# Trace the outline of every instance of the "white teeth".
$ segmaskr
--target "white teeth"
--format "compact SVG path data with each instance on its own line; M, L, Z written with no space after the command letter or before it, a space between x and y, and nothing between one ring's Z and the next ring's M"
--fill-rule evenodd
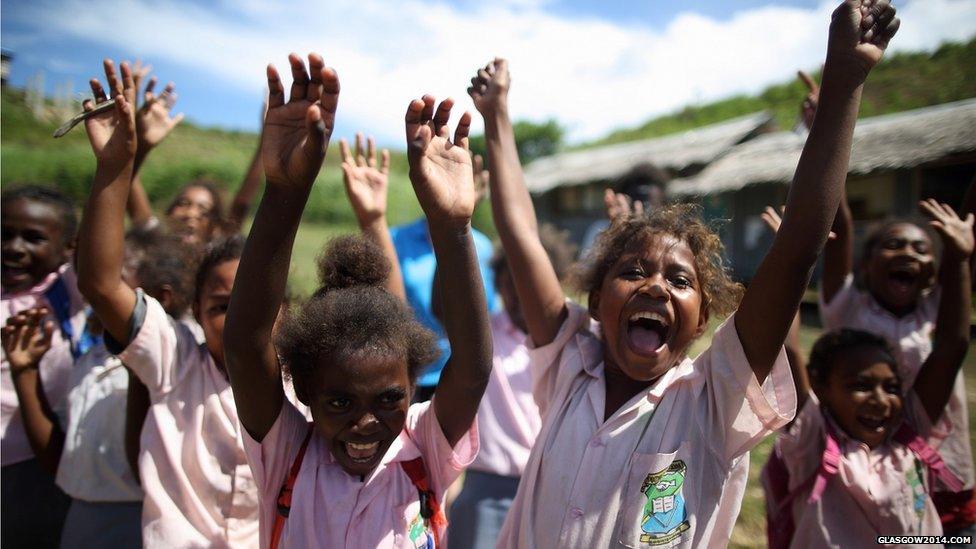
M663 326L667 326L668 322L666 318L662 315L658 313L654 312L644 311L640 311L642 312L637 312L631 315L629 319L631 322L644 319L660 322Z
M351 448L355 450L362 451L367 451L375 449L379 443L375 442L367 444L359 444L348 442L347 441L347 445Z

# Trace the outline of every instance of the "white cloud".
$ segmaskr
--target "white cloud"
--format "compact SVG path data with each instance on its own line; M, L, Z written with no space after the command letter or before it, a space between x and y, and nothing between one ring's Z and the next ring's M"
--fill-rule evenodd
M410 98L429 92L441 97L451 94L463 106L472 109L464 91L475 68L497 55L509 57L513 75L512 108L515 117L537 119L555 117L570 128L572 140L590 139L691 103L751 92L788 77L798 68L816 68L824 56L828 19L834 3L826 1L813 10L770 6L744 11L723 22L690 12L678 16L661 31L592 18L562 18L546 12L547 0L512 0L496 5L471 4L464 9L412 0L385 3L378 0L301 0L282 9L274 0L227 1L205 7L186 0L166 3L106 0L69 0L55 6L38 2L27 6L17 15L40 23L46 31L99 39L118 49L148 59L164 58L215 75L215 86L226 84L240 90L258 90L266 62L273 61L282 69L288 52L318 51L338 70L343 88L339 112L345 128L364 128L391 145L402 140L402 114ZM947 39L962 40L976 32L976 0L916 0L901 3L902 29L892 49L930 49Z

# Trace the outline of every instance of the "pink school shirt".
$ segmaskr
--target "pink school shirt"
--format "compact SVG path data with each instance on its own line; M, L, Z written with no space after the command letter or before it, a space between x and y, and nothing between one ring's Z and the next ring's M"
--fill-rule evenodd
M942 535L943 531L937 510L927 492L928 474L925 466L906 446L890 441L872 450L863 442L849 437L835 424L834 429L841 452L839 471L828 482L820 500L808 504L809 487L798 493L792 505L795 528L791 547L824 547L841 548L874 546L878 535ZM778 437L775 446L788 470L791 491L800 488L819 468L824 448L825 417L815 396L811 395L793 424ZM932 430L916 394L912 390L905 400L906 419L924 436ZM928 442L936 448L940 441L929 437Z
M42 282L28 290L14 294L4 291L0 300L0 322L4 326L8 318L27 309L50 305L44 294L60 276L65 283L70 301L71 323L76 337L85 329L86 317L84 300L77 289L77 278L74 270L70 264L64 264L57 271L49 274ZM21 419L19 403L10 373L9 363L4 352L0 366L0 464L5 466L35 458ZM42 358L39 368L42 383L49 405L56 411L63 410L74 360L71 353L71 342L65 338L52 311L47 319L56 323L50 350Z
M140 439L139 469L145 495L142 520L144 546L149 547L258 547L258 494L244 451L244 444L232 392L228 381L214 363L205 345L198 344L191 330L183 323L168 316L157 300L145 295L146 318L130 343L118 356L148 388L151 402Z
M538 376L534 391L543 415L543 425L498 541L498 548L615 547L702 547L725 546L732 531L746 486L749 451L766 435L790 421L795 411L796 396L784 350L780 353L767 381L760 386L747 361L731 317L716 331L710 348L697 358L683 360L646 391L635 396L604 422L605 388L602 343L596 334L598 326L581 306L569 303L569 315L552 343L532 351L532 369Z
M452 448L444 436L430 402L410 405L404 429L391 445L377 467L365 480L349 475L334 460L325 440L316 433L312 434L293 489L291 508L279 541L279 548L406 548L425 547L418 491L402 468L400 463L422 456L427 469L428 481L442 506L447 488L473 459L478 450L477 424ZM246 436L245 448L260 492L261 512L260 548L270 547L270 537L277 513L277 498L311 425L299 411L286 400L275 423L260 443ZM437 547L443 547L442 540L436 540Z
M540 415L532 393L533 379L529 366L529 350L525 343L527 335L514 325L505 311L492 315L491 328L493 348L493 368L478 413L478 429L480 436L480 451L469 469L505 476L516 477L521 476L541 425Z
M895 316L881 306L870 294L855 287L852 275L848 275L841 289L829 303L825 303L821 291L819 302L822 322L826 331L844 328L860 329L883 337L892 347L897 359L903 390L907 393L914 383L922 364L932 351L932 337L936 321L941 290L937 287L922 296L914 311L900 318ZM976 480L969 434L969 420L964 377L961 370L957 377L944 414L933 428L945 438L939 451L947 465L963 482L965 490L973 488ZM938 492L941 485L937 482L936 487Z

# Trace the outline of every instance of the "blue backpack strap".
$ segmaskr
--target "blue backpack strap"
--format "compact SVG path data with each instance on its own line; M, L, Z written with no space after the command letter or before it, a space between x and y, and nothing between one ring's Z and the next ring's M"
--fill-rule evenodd
M76 337L71 321L71 298L66 285L62 277L57 277L50 287L46 290L44 294L52 309L64 338L69 341L72 357L76 360L94 345L98 343L98 339L87 330L83 329L81 334ZM86 309L86 319L91 313L90 309Z

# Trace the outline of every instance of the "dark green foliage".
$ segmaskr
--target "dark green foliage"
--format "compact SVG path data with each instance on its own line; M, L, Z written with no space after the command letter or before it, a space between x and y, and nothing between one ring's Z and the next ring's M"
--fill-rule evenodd
M555 153L561 145L566 131L557 121L551 119L543 123L536 123L528 121L518 121L514 123L513 127L516 138L516 144L521 162L525 164L537 158ZM486 148L484 135L476 135L471 137L470 144L472 151L478 154L484 155Z

